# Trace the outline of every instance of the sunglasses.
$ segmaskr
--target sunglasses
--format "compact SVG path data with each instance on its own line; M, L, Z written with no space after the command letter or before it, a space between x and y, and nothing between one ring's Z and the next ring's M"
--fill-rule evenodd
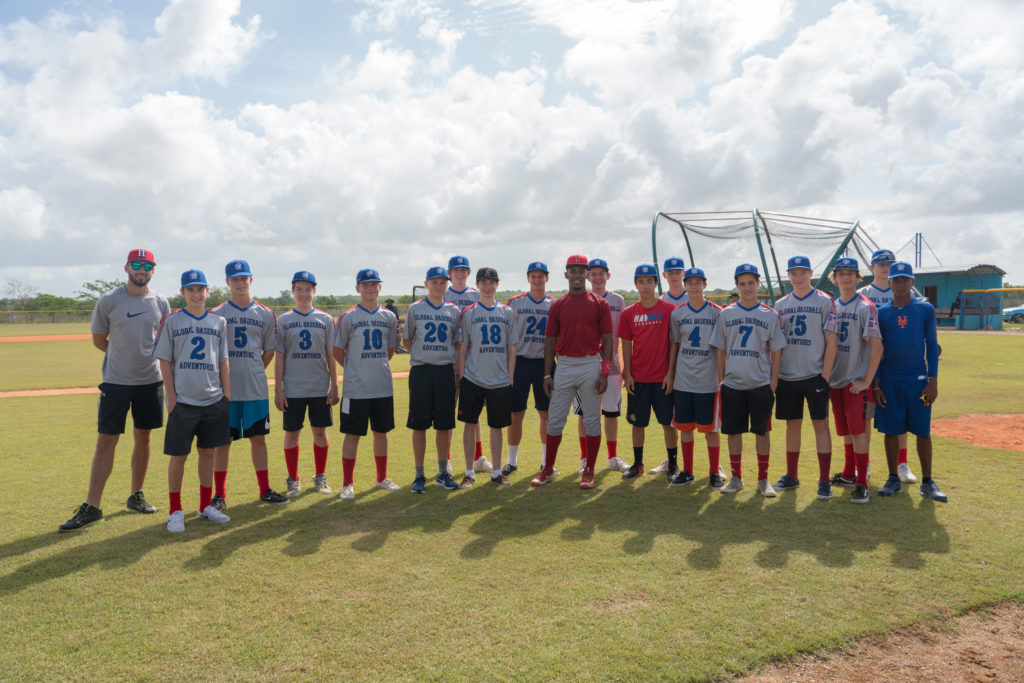
M142 269L148 272L153 270L155 264L149 263L132 262L129 264L133 270L138 270Z

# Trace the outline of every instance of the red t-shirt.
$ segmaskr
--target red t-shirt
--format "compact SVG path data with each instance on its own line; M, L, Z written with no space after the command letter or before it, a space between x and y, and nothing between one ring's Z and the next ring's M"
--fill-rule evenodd
M607 301L588 290L582 294L576 295L567 293L552 303L549 310L546 331L546 337L557 337L556 352L558 356L573 357L593 356L601 351L601 334L613 334L611 314Z
M646 308L639 302L626 307L623 311L619 322L618 337L632 342L632 348L630 372L634 381L648 383L661 382L667 374L669 365L668 359L670 320L672 313L676 310L676 306L659 298L652 307Z

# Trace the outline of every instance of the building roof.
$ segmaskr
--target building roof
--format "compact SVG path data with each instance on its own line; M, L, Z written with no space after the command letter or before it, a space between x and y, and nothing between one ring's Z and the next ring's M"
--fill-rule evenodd
M976 265L950 265L930 266L915 268L915 274L919 275L924 274L964 274L983 275L994 274L1005 275L1007 272L995 265L987 264L980 264Z

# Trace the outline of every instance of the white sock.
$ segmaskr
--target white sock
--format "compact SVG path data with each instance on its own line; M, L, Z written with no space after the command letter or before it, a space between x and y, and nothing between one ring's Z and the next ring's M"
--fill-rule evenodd
M491 478L494 479L498 479L502 474L500 469L495 469L491 474Z
M508 464L513 466L517 466L517 462L519 447L519 445L508 445Z
M465 475L471 478L475 478L475 474L474 470L470 469L467 469Z

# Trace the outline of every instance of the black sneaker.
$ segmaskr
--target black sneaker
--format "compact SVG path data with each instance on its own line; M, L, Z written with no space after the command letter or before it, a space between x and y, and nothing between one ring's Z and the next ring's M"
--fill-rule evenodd
M80 529L82 527L93 522L102 521L103 517L102 511L98 508L84 501L76 510L73 516L67 521L59 526L59 531L67 531Z
M831 483L833 486L850 487L854 487L856 482L854 478L847 477L841 472L836 472L831 479Z
M723 487L725 483L722 477L717 473L713 473L709 475L709 487L713 489L719 490Z
M272 489L268 489L267 493L260 496L260 500L263 502L279 505L283 505L290 502L288 498Z
M128 509L136 511L145 514L151 514L157 512L157 508L149 503L146 499L142 490L140 490L135 492L128 497L126 505Z
M226 509L226 502L224 498L219 496L214 496L210 501L209 505L218 511L222 511Z
M518 469L517 465L507 464L502 468L501 473L507 477L516 472Z
M670 486L681 486L689 484L693 482L694 478L693 474L685 470L680 470L670 480Z
M864 485L856 484L851 497L851 502L857 504L867 504L869 501L869 493L868 488Z
M644 467L641 463L641 465L633 464L627 471L622 474L622 479L631 479L643 476L644 474Z

